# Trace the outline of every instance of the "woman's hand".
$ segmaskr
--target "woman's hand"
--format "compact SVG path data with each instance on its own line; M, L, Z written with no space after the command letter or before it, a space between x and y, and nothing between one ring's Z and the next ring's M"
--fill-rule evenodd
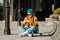
M29 22L26 17L24 20L24 23L29 23Z

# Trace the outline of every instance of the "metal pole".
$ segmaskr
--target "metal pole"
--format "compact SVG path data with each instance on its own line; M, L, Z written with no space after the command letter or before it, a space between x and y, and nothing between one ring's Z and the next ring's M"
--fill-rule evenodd
M18 11L18 24L20 27L21 23L21 19L20 8L20 0L19 0Z
M6 13L5 11L6 16L5 21L5 25L4 34L6 35L10 35L10 9L9 4L9 0L6 0L5 5Z

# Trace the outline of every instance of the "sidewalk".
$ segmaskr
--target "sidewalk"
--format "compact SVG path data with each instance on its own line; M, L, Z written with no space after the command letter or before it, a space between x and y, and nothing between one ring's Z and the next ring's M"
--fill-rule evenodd
M46 36L34 37L21 37L19 36L19 32L17 22L11 22L10 26L11 30L11 35L4 35L4 28L5 26L4 21L0 21L0 40L60 40L60 22L59 24L57 23L58 26L57 29L56 33L52 36Z

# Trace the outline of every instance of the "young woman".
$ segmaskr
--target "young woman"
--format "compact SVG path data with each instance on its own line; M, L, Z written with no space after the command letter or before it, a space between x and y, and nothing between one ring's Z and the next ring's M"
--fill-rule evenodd
M27 10L27 15L24 20L21 24L21 28L20 26L19 29L22 33L21 32L20 36L27 36L25 35L32 36L33 35L31 35L33 33L38 33L38 21L36 16L35 16L32 8L31 8ZM27 35L29 34L30 34L30 35Z

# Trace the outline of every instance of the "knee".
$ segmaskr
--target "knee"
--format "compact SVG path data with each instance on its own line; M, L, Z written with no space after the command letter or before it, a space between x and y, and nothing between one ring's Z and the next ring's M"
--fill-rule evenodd
M22 30L24 28L20 26L19 25L19 30Z
M24 27L19 27L19 31L23 33L24 31L25 33L25 31Z

